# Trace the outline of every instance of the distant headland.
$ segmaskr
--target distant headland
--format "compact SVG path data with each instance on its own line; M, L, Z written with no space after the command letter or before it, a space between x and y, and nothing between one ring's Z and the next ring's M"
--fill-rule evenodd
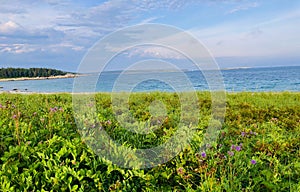
M28 68L30 69L22 68L0 68L0 81L14 81L33 80L53 79L68 78L72 78L76 77L76 73L67 72L59 70L47 68Z

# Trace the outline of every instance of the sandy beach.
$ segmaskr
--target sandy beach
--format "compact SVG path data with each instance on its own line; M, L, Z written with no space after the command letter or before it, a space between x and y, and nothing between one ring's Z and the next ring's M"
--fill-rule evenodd
M67 74L65 75L54 76L46 77L28 77L12 78L8 78L0 79L0 82L13 81L18 81L33 80L38 80L53 79L57 79L70 78L74 78L79 75L73 74Z

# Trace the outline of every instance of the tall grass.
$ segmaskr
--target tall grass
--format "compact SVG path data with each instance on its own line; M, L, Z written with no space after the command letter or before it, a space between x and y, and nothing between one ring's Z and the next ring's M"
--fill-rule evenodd
M195 124L193 137L181 152L168 162L148 169L126 169L118 167L111 162L98 156L87 145L87 140L81 138L83 129L78 132L73 113L72 98L71 94L32 94L28 95L14 94L0 94L0 185L1 191L115 191L267 191L300 191L300 93L231 93L227 95L225 121L216 141L206 146L206 150L199 150L207 127L211 119L211 97L209 92L197 92L198 103L189 103L191 107L196 104L199 108L199 121ZM113 105L109 94L101 93L95 95L95 106L97 113L97 121L93 121L91 117L86 117L84 132L87 136L97 135L96 128L105 130L107 134L124 148L150 148L164 143L175 134L178 129L178 122L184 117L184 122L194 121L193 116L180 116L182 111L178 94L155 92L151 93L136 93L129 96L128 108L132 118L125 124L119 123L120 119L129 118L128 114L123 114L124 106ZM160 116L151 116L151 106L154 101L159 101L165 105ZM140 134L139 130L147 128L149 132L145 134ZM127 129L132 128L136 133Z

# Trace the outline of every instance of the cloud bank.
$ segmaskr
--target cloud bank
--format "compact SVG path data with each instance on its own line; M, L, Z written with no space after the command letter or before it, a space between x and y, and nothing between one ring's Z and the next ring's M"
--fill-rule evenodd
M67 68L75 70L88 49L101 38L114 31L130 25L154 22L173 25L184 29L202 41L215 57L240 57L281 56L297 56L300 50L299 37L300 32L298 27L300 23L300 3L296 2L285 3L278 0L271 1L229 0L202 0L198 1L166 0L162 1L148 0L132 0L126 1L120 0L96 1L92 0L82 1L60 0L44 0L40 1L28 0L1 1L0 12L0 57L3 58L0 66L19 66L25 63L34 63L31 65L47 65L59 68ZM142 57L155 57L175 59L182 59L177 55L165 50L156 48L136 49L129 54Z

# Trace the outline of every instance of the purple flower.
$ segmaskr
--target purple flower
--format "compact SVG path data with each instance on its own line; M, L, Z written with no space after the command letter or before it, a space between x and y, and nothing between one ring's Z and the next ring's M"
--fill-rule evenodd
M241 136L243 137L247 134L245 132L241 132Z
M55 108L50 108L50 112L57 112L58 108L59 107L53 107Z
M201 155L203 158L207 158L205 157L207 156L205 152L202 152Z
M106 123L109 125L111 125L111 121L109 120L108 119Z
M235 149L237 151L241 151L241 146L236 146Z
M228 155L231 156L235 155L234 154L234 152L232 151L228 151Z
M253 159L251 159L251 164L253 164L253 165L257 163L257 161Z
M235 145L232 145L231 148L231 150L234 150L235 149Z
M2 104L0 104L0 109L3 108Z
M15 119L17 118L17 115L13 115L12 118Z

